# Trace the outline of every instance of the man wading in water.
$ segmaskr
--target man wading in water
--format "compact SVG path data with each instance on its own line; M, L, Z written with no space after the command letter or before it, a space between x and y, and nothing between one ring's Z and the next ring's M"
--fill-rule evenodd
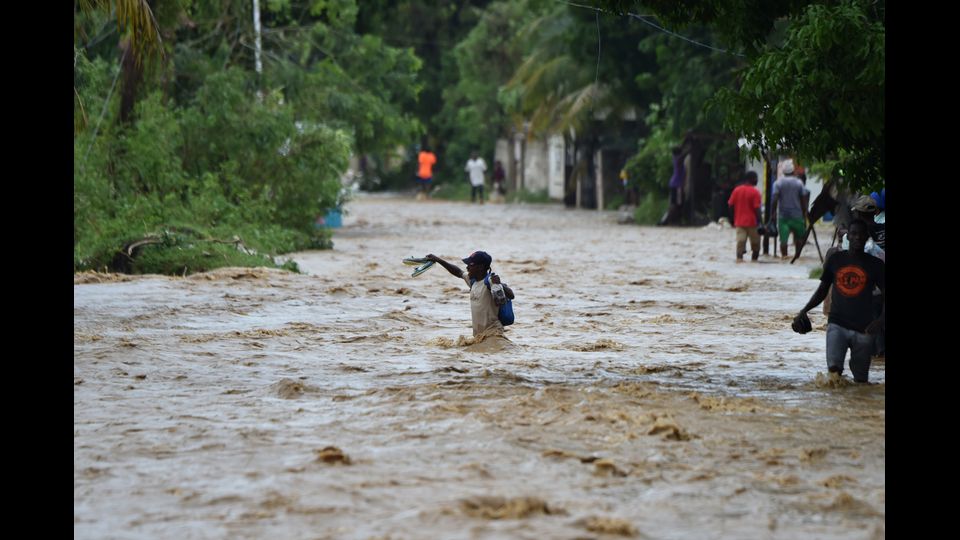
M874 320L872 301L872 292L875 285L885 294L885 266L883 261L865 252L864 248L868 237L868 225L858 218L850 223L848 233L850 249L833 253L825 263L820 285L807 304L795 317L791 327L795 332L803 334L811 331L811 324L806 314L825 299L832 286L831 305L826 336L826 356L828 372L842 375L846 353L850 348L850 368L856 382L867 383L874 337L885 326L885 310L882 306L879 316Z
M505 330L498 317L498 309L490 289L485 283L485 277L489 275L490 284L501 284L498 274L491 273L490 268L492 257L484 251L477 251L462 260L466 264L467 271L466 276L461 269L432 254L428 254L425 258L440 264L451 274L458 278L462 278L470 289L470 300L473 334L474 338L494 336L503 336ZM513 291L506 285L502 283L503 290L507 299L513 300L515 296Z

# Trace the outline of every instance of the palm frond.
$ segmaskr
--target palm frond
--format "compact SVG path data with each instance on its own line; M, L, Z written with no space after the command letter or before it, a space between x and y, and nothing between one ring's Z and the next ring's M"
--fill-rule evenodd
M82 10L87 11L98 9L106 10L112 8L115 13L118 29L121 34L125 31L129 31L133 53L138 64L149 54L157 54L160 58L164 56L159 26L147 0L80 0L79 5Z

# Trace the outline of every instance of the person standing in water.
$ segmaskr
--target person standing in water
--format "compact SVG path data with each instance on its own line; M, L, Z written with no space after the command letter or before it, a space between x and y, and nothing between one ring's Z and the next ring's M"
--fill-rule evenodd
M470 289L470 301L473 337L503 336L504 328L498 317L499 309L495 302L490 289L485 282L488 276L490 284L501 284L506 297L512 301L515 297L514 292L506 284L502 284L498 275L491 272L492 257L484 251L475 251L462 260L466 265L466 273L460 268L432 254L428 254L425 258L440 264L452 275L463 280Z
M826 336L826 359L829 372L839 375L843 372L846 351L850 350L850 369L857 383L867 383L875 335L885 327L885 305L882 299L879 317L874 317L872 293L875 286L885 295L885 266L883 261L865 252L864 248L868 235L868 226L863 220L856 219L850 223L848 234L850 249L836 252L829 256L824 266L820 285L804 308L795 317L791 327L795 332L803 334L812 330L807 313L822 302L830 292L831 305Z

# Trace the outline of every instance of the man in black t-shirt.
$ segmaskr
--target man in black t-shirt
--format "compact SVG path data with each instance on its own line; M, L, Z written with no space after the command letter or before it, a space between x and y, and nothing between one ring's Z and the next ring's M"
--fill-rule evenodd
M825 263L820 285L807 304L796 316L792 326L799 333L809 332L809 320L806 314L825 299L832 285L831 302L826 339L826 355L828 372L842 374L847 349L850 349L850 368L856 382L867 383L875 333L883 330L885 323L885 308L881 307L879 316L874 319L872 305L872 292L876 286L885 294L885 265L881 260L864 252L869 229L867 223L857 218L851 222L847 234L851 249L836 252L830 256Z

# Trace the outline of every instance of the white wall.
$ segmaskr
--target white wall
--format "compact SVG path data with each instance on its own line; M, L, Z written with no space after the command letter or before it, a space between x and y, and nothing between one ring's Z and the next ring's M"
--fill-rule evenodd
M548 138L548 195L551 200L562 200L564 196L564 186L565 182L564 173L565 169L564 164L565 157L564 152L564 139L562 135L554 135Z
M549 165L547 143L541 139L533 139L526 142L523 187L529 191L546 191L548 188L548 163Z

